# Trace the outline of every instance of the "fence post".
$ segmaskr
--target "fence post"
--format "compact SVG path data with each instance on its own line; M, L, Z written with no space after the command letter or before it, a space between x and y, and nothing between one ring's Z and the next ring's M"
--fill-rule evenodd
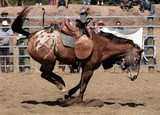
M154 47L155 43L154 36L154 26L153 28L154 20L153 22L154 18L155 17L149 16L148 17L148 37L146 43L145 41L146 44L144 45L150 45L148 46L147 46L146 55L148 56L146 56L148 60L149 61L145 63L150 66L148 66L148 71L151 72L155 71L154 70L154 66L153 66L156 62L155 55L154 51L155 53L154 49L155 51Z
M29 72L30 70L30 57L26 55L30 55L28 54L28 50L27 47L25 47L24 50L24 54L26 57L24 59L25 68L25 72ZM26 18L24 24L24 26L29 26L29 18ZM24 41L23 41L25 46L27 46L28 46L28 38L25 38ZM23 28L27 31L31 31L29 29L29 27L28 27ZM27 66L26 67L26 65L27 65Z
M13 72L14 70L14 51L13 47L9 47L10 46L13 46L13 42L14 40L13 39L15 38L10 38L9 42L9 46L8 45L9 48L9 54L7 54L9 57L9 63L8 64L9 68L9 72Z

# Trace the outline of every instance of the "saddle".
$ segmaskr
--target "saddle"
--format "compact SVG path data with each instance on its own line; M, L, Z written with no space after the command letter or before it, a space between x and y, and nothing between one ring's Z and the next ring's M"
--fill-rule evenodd
M88 57L92 52L93 48L93 42L91 38L92 38L90 35L90 37L85 34L82 33L81 35L81 31L80 28L78 28L74 26L73 25L70 21L69 19L65 19L64 22L62 22L60 26L63 32L67 34L68 35L74 36L75 46L74 50L75 52L76 57L80 59L84 59Z
M62 33L72 36L73 36L69 29L67 27L65 23L65 21L63 21L60 25L60 29Z

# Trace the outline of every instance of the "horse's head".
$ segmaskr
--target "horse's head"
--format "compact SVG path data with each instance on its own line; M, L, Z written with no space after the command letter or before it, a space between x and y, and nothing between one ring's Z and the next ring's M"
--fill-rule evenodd
M144 49L142 49L137 45L135 45L130 51L130 52L126 54L122 60L123 60L121 64L120 63L122 70L126 70L128 74L128 76L132 81L136 79L138 77L141 61L141 57L143 50Z

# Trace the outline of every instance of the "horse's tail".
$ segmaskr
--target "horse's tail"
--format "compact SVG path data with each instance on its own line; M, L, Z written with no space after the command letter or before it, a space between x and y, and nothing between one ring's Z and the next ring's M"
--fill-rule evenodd
M42 24L43 29L44 27L44 20L45 10L46 9L42 8L43 13Z
M27 31L25 31L22 27L26 17L30 11L32 9L28 7L25 7L19 14L16 18L12 24L12 26L11 27L13 31L24 35L27 37L29 37L31 34Z

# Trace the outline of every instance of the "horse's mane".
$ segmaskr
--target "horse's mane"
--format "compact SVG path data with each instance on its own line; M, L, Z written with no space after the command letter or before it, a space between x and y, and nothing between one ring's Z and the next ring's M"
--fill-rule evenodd
M128 43L134 46L135 45L133 41L125 38L115 36L115 35L111 33L107 33L100 31L99 35L103 37L111 40L117 43L127 44Z

